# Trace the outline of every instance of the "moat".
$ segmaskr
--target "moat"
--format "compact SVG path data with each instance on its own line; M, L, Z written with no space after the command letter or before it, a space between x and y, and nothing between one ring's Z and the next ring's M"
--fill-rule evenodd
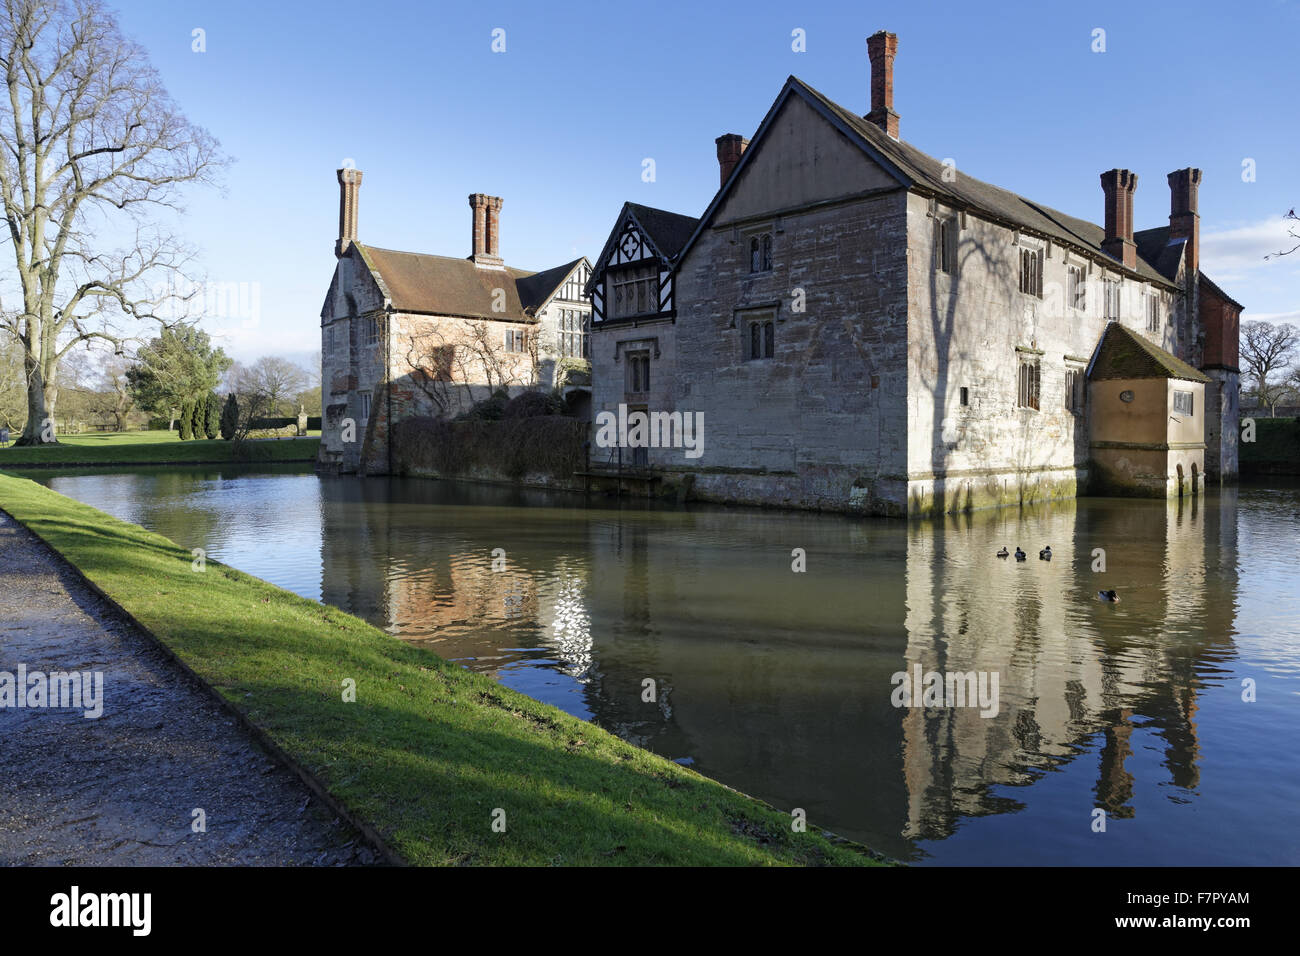
M298 466L176 468L39 475L49 487L309 598L329 603L785 810L801 807L813 822L909 862L995 864L1300 864L1300 767L1288 745L1300 736L1300 485L1243 486L1189 501L1085 499L930 521L903 521L719 508L659 509L642 503L422 480L321 478ZM998 709L893 706L893 674L921 671L997 674ZM994 557L1001 546L1030 552L1024 563ZM1106 832L1094 832L1097 808L1105 810ZM1098 601L1102 589L1115 589L1119 603ZM800 548L807 570L792 571ZM1048 544L1054 560L1036 559Z

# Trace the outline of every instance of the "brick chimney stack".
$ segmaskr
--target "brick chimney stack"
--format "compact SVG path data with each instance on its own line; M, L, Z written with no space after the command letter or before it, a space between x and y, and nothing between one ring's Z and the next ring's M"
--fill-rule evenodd
M1137 263L1136 246L1133 240L1133 197L1138 178L1136 174L1124 169L1113 169L1101 174L1101 183L1105 196L1105 237L1101 245L1104 252L1119 261L1128 268L1135 269Z
M1202 176L1202 170L1194 168L1186 168L1167 174L1171 193L1170 240L1186 239L1185 259L1188 272L1194 274L1199 268L1199 230L1198 191Z
M499 249L499 228L500 210L504 201L500 198L477 193L469 195L469 204L473 211L472 245L473 251L470 259L478 266L489 268L499 268L504 266Z
M892 138L899 139L899 117L893 108L893 63L897 49L897 35L880 30L866 40L871 66L871 110L865 118L882 129Z
M353 242L358 240L359 191L363 175L359 169L351 168L342 168L337 170L337 177L340 185L339 232L335 251L336 257L342 257Z
M720 172L720 186L727 182L750 142L738 134L725 134L715 139Z

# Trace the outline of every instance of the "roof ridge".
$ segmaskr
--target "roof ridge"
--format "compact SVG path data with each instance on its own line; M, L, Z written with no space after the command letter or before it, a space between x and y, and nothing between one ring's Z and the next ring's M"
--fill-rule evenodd
M459 262L472 263L472 257L460 257L431 253L415 252L407 250L395 249L388 247L381 247L367 243L353 242L357 245L361 245L368 249L376 251L422 258L443 260L449 262ZM519 274L516 278L523 278L531 276L542 270L530 270L503 264L502 269Z
M1155 377L1150 368L1142 368L1128 360L1133 358L1115 350L1124 348L1122 344L1113 343L1112 336L1120 336L1140 349L1145 356L1158 367L1155 371L1163 373L1162 377L1201 382L1208 382L1208 377L1187 362L1118 321L1112 320L1107 324L1098 347L1098 357L1089 376L1101 380L1112 378L1138 378ZM1113 368L1102 368L1099 375L1096 365L1117 366Z
M1079 224L1104 235L1104 227L1091 220L1075 216L964 172L959 174L960 179L951 183L940 180L929 170L918 164L917 160L937 166L943 163L911 142L890 137L866 120L798 77L791 75L787 82L787 88L793 83L822 103L845 123L874 150L880 151L888 162L893 163L917 185L933 190L992 216L1009 220L1032 232L1057 233L1057 239L1079 245L1091 254L1103 257L1120 270L1125 266L1100 250L1100 243L1079 233ZM1023 205L1034 211L1046 223L1041 225L1017 220L1013 209L999 210L991 199ZM1138 261L1149 273L1140 268L1134 270L1146 280L1174 285L1155 263L1139 255ZM997 195L980 198L977 193L988 189ZM973 190L962 188L968 185L973 186Z

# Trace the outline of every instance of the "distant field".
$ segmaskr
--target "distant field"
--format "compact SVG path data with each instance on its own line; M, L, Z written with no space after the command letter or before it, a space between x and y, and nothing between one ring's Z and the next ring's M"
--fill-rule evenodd
M0 468L127 464L224 462L235 460L232 443L221 440L199 440L181 441L176 431L133 431L59 436L57 443L45 446L0 447ZM253 442L251 461L297 461L314 460L319 444L319 431L304 438L274 438Z

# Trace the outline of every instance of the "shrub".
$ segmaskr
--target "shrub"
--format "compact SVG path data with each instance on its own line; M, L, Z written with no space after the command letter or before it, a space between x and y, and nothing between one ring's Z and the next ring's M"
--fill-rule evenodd
M239 421L239 407L235 393L230 393L222 409L220 419L220 434L223 439L230 441L235 437Z
M185 402L181 408L178 422L179 432L179 436L181 440L190 440L192 436L193 409L194 407L192 402Z
M400 471L433 474L445 477L503 477L517 480L527 474L542 474L567 481L583 466L586 425L560 414L496 421L472 420L449 421L430 418L412 418L398 422L394 429L396 464Z
M508 420L564 414L564 400L555 392L533 391L526 391L505 403L501 416L501 420Z
M249 431L277 431L285 428L296 427L297 419L293 417L277 416L273 417L259 417L250 419L248 425Z
M194 401L191 412L191 432L194 439L201 440L205 437L206 396L200 395Z
M204 435L210 440L214 440L219 437L221 414L221 401L215 392L209 392L204 401Z
M171 425L171 419L164 417L159 417L155 416L148 419L146 429L150 431L165 431L170 429Z
M468 410L457 417L456 421L497 421L501 419L506 406L510 401L508 393L503 389L495 392L488 398L477 403Z

